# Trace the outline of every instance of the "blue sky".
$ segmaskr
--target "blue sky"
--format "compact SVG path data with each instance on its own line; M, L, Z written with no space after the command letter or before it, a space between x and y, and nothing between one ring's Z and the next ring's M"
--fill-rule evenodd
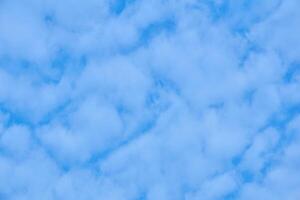
M300 199L300 58L300 2L296 0L175 0L84 0L45 1L31 0L0 0L0 199L7 200L209 200L257 200L293 200Z

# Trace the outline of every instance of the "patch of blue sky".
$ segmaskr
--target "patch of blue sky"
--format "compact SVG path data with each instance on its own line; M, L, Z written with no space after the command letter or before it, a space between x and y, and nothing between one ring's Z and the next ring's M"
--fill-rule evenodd
M139 32L138 37L135 43L131 44L128 46L122 47L117 50L117 52L123 54L121 55L126 55L130 54L136 50L140 48L147 47L151 42L154 39L162 34L170 35L173 33L172 32L176 31L176 22L171 18L169 19L164 19L160 21L156 21L145 26L138 30Z
M131 6L129 5L133 3L137 0L112 0L110 4L110 6L111 12L115 14L115 15L119 15L122 14L123 11L129 6Z

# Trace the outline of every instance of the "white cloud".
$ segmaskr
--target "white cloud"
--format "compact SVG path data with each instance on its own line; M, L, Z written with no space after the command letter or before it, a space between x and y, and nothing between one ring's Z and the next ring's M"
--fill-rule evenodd
M95 1L43 1L27 0L23 2L9 1L0 1L0 199L126 199L255 199L297 199L299 195L299 141L299 75L298 22L300 17L296 9L299 3L295 0L277 1L182 1Z
M6 151L10 154L14 155L18 157L22 157L29 153L30 149L32 145L32 140L30 130L28 130L28 128L21 126L16 125L8 128L1 134L0 141L0 145L2 149L2 150Z

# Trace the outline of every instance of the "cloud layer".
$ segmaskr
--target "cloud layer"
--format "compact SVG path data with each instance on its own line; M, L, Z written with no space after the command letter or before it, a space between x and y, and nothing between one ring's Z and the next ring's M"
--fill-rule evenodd
M0 0L0 199L15 200L88 200L145 200L196 200L239 199L292 200L300 198L300 136L300 24L299 0L240 1L236 0L180 0L176 1L162 0L88 0L42 1L32 0L16 1Z

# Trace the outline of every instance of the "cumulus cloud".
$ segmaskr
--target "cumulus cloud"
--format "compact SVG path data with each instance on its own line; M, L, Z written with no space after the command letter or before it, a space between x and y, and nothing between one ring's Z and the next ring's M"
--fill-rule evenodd
M117 200L144 199L151 200L202 199L206 200L229 199L300 199L300 161L300 125L300 81L299 16L297 9L300 5L297 0L254 1L190 0L167 1L161 0L112 0L102 1L96 0L38 1L34 0L14 1L0 0L0 199L48 200L65 199L108 199Z

